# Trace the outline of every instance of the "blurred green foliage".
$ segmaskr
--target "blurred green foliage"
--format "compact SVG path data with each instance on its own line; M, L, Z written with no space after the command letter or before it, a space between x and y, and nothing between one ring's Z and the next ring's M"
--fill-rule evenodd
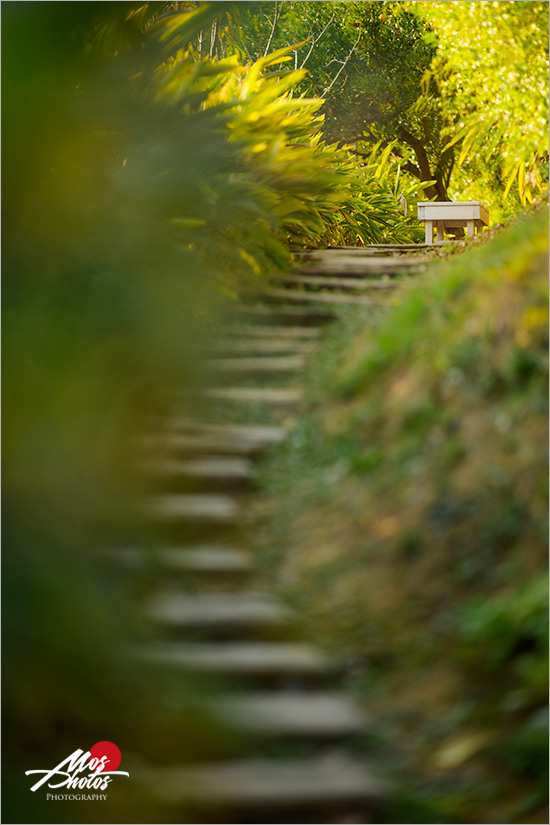
M464 657L487 673L503 672L508 681L507 690L511 692L521 691L521 705L543 702L547 691L548 653L548 578L542 575L527 583L516 587L510 592L491 599L478 600L465 605L460 625L461 645ZM519 702L519 694L515 693L515 699Z
M13 3L4 15L5 171L3 183L4 231L3 603L4 615L4 819L11 822L154 821L157 816L139 783L113 791L109 810L79 802L54 807L40 794L31 794L24 770L53 767L79 746L85 750L101 739L116 741L123 754L123 768L135 774L135 754L151 760L200 758L202 752L226 747L222 738L195 709L199 692L188 678L177 691L178 715L169 707L174 692L122 657L122 648L139 635L124 582L98 561L97 553L141 534L135 511L136 489L131 471L136 435L142 433L151 412L164 408L166 389L176 384L188 387L196 380L195 343L204 330L201 317L213 307L213 288L223 274L194 249L192 232L173 225L172 219L193 211L207 217L220 236L234 220L238 229L248 218L248 210L235 208L243 186L230 184L230 173L242 167L238 149L227 141L223 120L194 108L185 112L156 100L146 88L158 64L169 56L159 40L143 33L143 15L131 4Z
M548 575L542 573L530 581L511 587L509 592L491 598L477 599L464 605L459 621L460 650L464 660L480 680L485 679L489 685L492 679L501 679L505 686L495 705L493 692L487 702L486 714L493 717L502 714L523 714L524 723L510 734L503 749L503 756L508 768L515 773L536 781L534 803L543 804L548 790L548 710L546 703L548 694L549 646L548 619Z

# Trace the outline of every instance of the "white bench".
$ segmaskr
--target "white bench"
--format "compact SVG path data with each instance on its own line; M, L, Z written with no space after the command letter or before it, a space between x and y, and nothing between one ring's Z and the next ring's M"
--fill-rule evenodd
M425 243L433 244L433 234L434 224L437 231L437 243L443 243L444 233L447 228L466 227L467 237L474 236L476 227L479 233L484 226L489 226L489 210L479 202L426 202L418 203L418 219L425 222Z

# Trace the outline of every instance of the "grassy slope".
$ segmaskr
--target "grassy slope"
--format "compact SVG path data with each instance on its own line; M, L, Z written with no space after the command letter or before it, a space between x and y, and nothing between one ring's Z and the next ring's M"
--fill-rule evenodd
M277 559L287 593L303 611L306 632L347 658L351 680L380 721L378 759L384 771L410 777L409 788L386 813L388 822L539 822L545 781L545 717L541 711L547 692L546 522L547 504L547 216L542 212L497 234L493 239L432 266L429 278L382 319L361 312L333 330L309 378L311 410L299 423L289 444L275 454L265 473L266 493L275 510L263 534L265 559ZM293 547L293 552L277 558L277 547Z

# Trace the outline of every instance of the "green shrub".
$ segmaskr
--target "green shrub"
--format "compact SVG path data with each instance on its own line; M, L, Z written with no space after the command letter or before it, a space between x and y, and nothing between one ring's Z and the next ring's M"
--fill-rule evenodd
M508 683L507 690L521 690L526 692L526 698L540 699L545 695L547 683L548 629L548 580L545 574L517 588L512 592L493 598L478 599L464 606L460 626L461 651L465 659L474 662L488 674L506 666L507 675L514 680Z

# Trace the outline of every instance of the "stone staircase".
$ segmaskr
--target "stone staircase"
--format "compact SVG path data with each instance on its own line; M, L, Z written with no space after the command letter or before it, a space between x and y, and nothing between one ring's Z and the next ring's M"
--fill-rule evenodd
M207 702L211 716L244 743L239 756L187 764L150 765L143 775L166 822L181 822L182 811L194 811L195 823L372 822L388 790L372 766L349 751L348 743L368 732L370 721L365 709L338 685L339 663L297 638L297 616L275 595L265 591L250 552L247 517L254 492L257 465L264 452L283 441L302 400L299 377L318 348L323 325L337 317L344 307L360 304L383 305L425 268L428 246L382 246L301 253L293 273L279 278L236 310L209 351L209 371L217 383L204 391L206 401L220 411L220 421L206 421L177 413L156 423L140 444L138 469L155 489L143 505L149 521L166 536L166 545L150 548L131 547L113 551L110 558L130 577L147 575L150 585L139 597L139 612L151 632L151 641L138 645L129 655L175 677L198 674L220 685ZM234 409L265 409L269 424L235 423Z

